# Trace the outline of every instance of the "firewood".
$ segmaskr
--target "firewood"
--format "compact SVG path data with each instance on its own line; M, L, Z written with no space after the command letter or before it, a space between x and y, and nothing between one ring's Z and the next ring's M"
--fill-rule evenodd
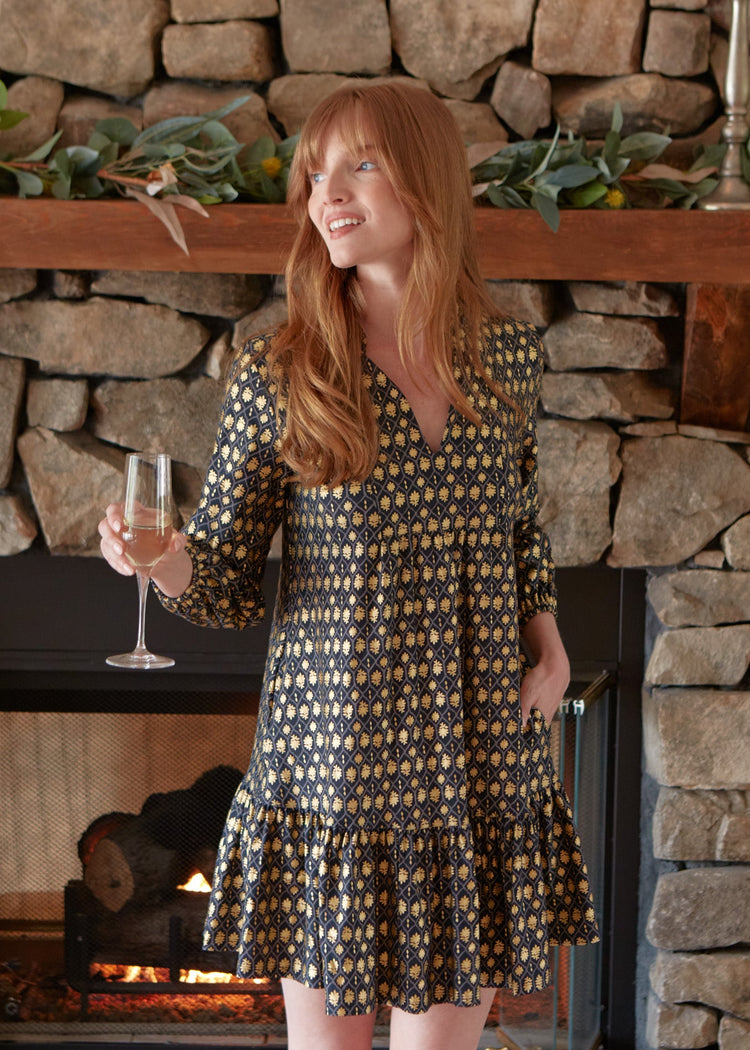
M98 818L83 834L79 848L80 855L89 859L84 865L84 883L99 902L112 912L119 912L127 904L152 904L167 898L197 870L209 879L227 810L242 775L239 770L222 766L206 772L188 789L149 796L139 814L113 823L107 833L97 839L91 829L100 830L103 818Z

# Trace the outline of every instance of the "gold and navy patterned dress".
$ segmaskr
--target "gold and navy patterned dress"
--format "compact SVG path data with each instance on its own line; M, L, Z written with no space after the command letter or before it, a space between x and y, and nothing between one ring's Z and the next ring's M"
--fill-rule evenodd
M519 628L537 612L557 608L548 540L537 524L535 415L542 369L542 351L535 330L517 322L488 320L483 331L486 368L528 416L522 424L477 376L469 393L482 421L477 427L452 408L439 451L430 450L401 391L368 359L363 367L381 431L378 463L365 482L307 489L294 482L278 453L284 401L263 360L264 338L248 343L230 378L217 440L198 509L187 527L195 577L185 594L163 604L196 623L243 628L263 617L262 575L271 537L283 523L283 560L251 763L229 813L219 851L205 934L206 948L237 951L240 977L293 978L324 990L329 1014L364 1014L384 1002L418 1014L434 1003L477 1004L481 986L505 987L518 994L542 989L549 981L549 944L594 942L598 935L587 876L568 800L551 764L548 729L539 711L521 724Z

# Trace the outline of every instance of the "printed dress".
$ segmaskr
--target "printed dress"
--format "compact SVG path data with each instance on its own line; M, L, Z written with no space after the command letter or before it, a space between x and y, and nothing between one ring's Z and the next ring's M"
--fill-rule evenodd
M378 462L365 482L307 489L293 482L278 452L284 401L263 360L264 338L248 343L229 381L217 441L198 509L186 528L195 575L186 593L163 604L196 623L243 628L263 617L262 572L273 533L283 523L283 559L252 757L229 813L219 851L205 934L206 948L237 951L240 977L288 977L324 990L329 1014L359 1014L386 1002L417 1014L435 1003L478 1004L481 986L505 987L518 994L539 990L549 982L549 944L584 944L598 939L595 915L570 805L551 763L548 726L536 710L525 727L521 721L519 627L540 610L555 611L554 573L547 538L537 525L535 416L543 356L535 330L514 321L487 321L483 333L485 367L524 411L522 423L478 375L468 392L482 422L478 427L451 408L440 449L431 451L401 391L367 358L363 367L381 432Z

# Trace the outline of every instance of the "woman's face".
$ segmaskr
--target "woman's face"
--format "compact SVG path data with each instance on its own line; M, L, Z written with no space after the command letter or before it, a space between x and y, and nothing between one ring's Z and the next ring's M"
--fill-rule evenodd
M360 277L367 271L404 272L411 264L413 253L414 224L412 215L396 196L389 180L380 166L376 149L368 146L355 154L335 130L329 135L320 163L309 173L310 193L308 204L309 216L325 242L333 265L339 268L356 267Z

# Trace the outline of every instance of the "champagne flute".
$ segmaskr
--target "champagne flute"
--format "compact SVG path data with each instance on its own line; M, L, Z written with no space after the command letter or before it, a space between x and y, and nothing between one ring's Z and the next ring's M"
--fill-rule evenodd
M150 653L145 644L145 613L150 575L169 545L172 523L171 461L169 455L161 453L154 454L137 452L127 454L124 490L123 530L121 536L125 554L136 570L139 599L138 635L136 645L131 652L107 657L106 664L116 667L135 669L167 668L174 665L174 659Z

